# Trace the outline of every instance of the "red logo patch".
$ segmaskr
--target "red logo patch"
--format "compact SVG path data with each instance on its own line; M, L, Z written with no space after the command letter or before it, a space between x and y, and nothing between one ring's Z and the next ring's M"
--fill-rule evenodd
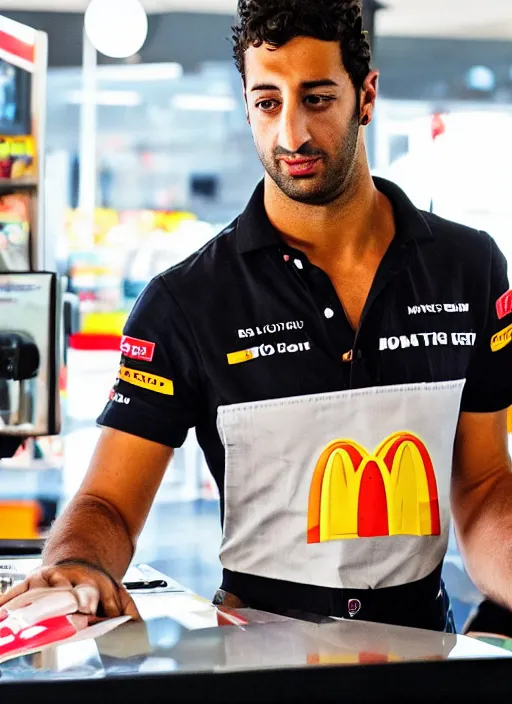
M155 343L150 342L126 336L123 336L121 340L121 346L120 348L123 355L133 359L151 362L153 359L155 348Z
M511 313L512 313L512 290L509 290L498 299L496 303L496 307L498 319L502 319Z

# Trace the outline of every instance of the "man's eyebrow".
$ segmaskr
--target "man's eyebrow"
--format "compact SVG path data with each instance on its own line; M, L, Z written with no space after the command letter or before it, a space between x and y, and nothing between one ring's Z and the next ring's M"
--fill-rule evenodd
M339 85L334 81L330 79L319 79L321 80L303 82L301 85L302 88L307 90L316 88L321 87L339 87Z
M320 87L339 87L339 85L334 81L330 79L321 79L317 80L311 81L306 81L300 84L302 89L307 90L314 89ZM277 86L272 84L265 84L257 84L251 88L251 92L262 91L276 91L280 89Z
M256 84L256 85L252 87L251 92L262 91L266 91L279 90L277 86L270 84Z

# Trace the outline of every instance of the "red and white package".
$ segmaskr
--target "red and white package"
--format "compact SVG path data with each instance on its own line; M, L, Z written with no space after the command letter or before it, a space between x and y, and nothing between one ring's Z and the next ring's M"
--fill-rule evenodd
M0 663L27 654L79 637L97 637L125 622L131 618L127 616L107 620L101 624L95 624L89 628L89 621L96 611L99 598L98 589L89 585L81 585L74 588L44 588L30 590L11 600L0 609Z
M75 613L79 610L78 599L72 589L59 589L49 588L31 590L15 598L6 604L0 612L0 662L26 652L36 650L48 644L62 641L75 635L78 631L87 627L88 623L88 616Z
M80 631L88 627L88 616L75 614L67 616L60 616L44 620L21 630L16 634L7 626L3 628L0 622L0 662L39 650L45 646L59 643L73 637Z

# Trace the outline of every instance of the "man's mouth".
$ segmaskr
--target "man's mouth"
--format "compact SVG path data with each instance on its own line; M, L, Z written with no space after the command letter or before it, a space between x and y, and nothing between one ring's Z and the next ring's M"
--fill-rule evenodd
M293 160L287 159L283 159L284 163L287 165L290 175L294 176L307 175L314 171L317 164L321 158L319 157L312 157L314 158L302 159L297 159Z

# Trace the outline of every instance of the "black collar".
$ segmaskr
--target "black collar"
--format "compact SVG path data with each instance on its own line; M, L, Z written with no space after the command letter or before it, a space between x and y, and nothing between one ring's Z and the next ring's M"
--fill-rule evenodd
M264 183L262 180L256 188L245 210L238 219L237 226L237 243L239 253L244 254L266 247L279 245L283 243L278 232L271 223L264 208ZM376 187L392 202L397 229L397 237L403 242L417 240L434 239L433 234L421 211L416 208L404 192L392 182L373 176Z

